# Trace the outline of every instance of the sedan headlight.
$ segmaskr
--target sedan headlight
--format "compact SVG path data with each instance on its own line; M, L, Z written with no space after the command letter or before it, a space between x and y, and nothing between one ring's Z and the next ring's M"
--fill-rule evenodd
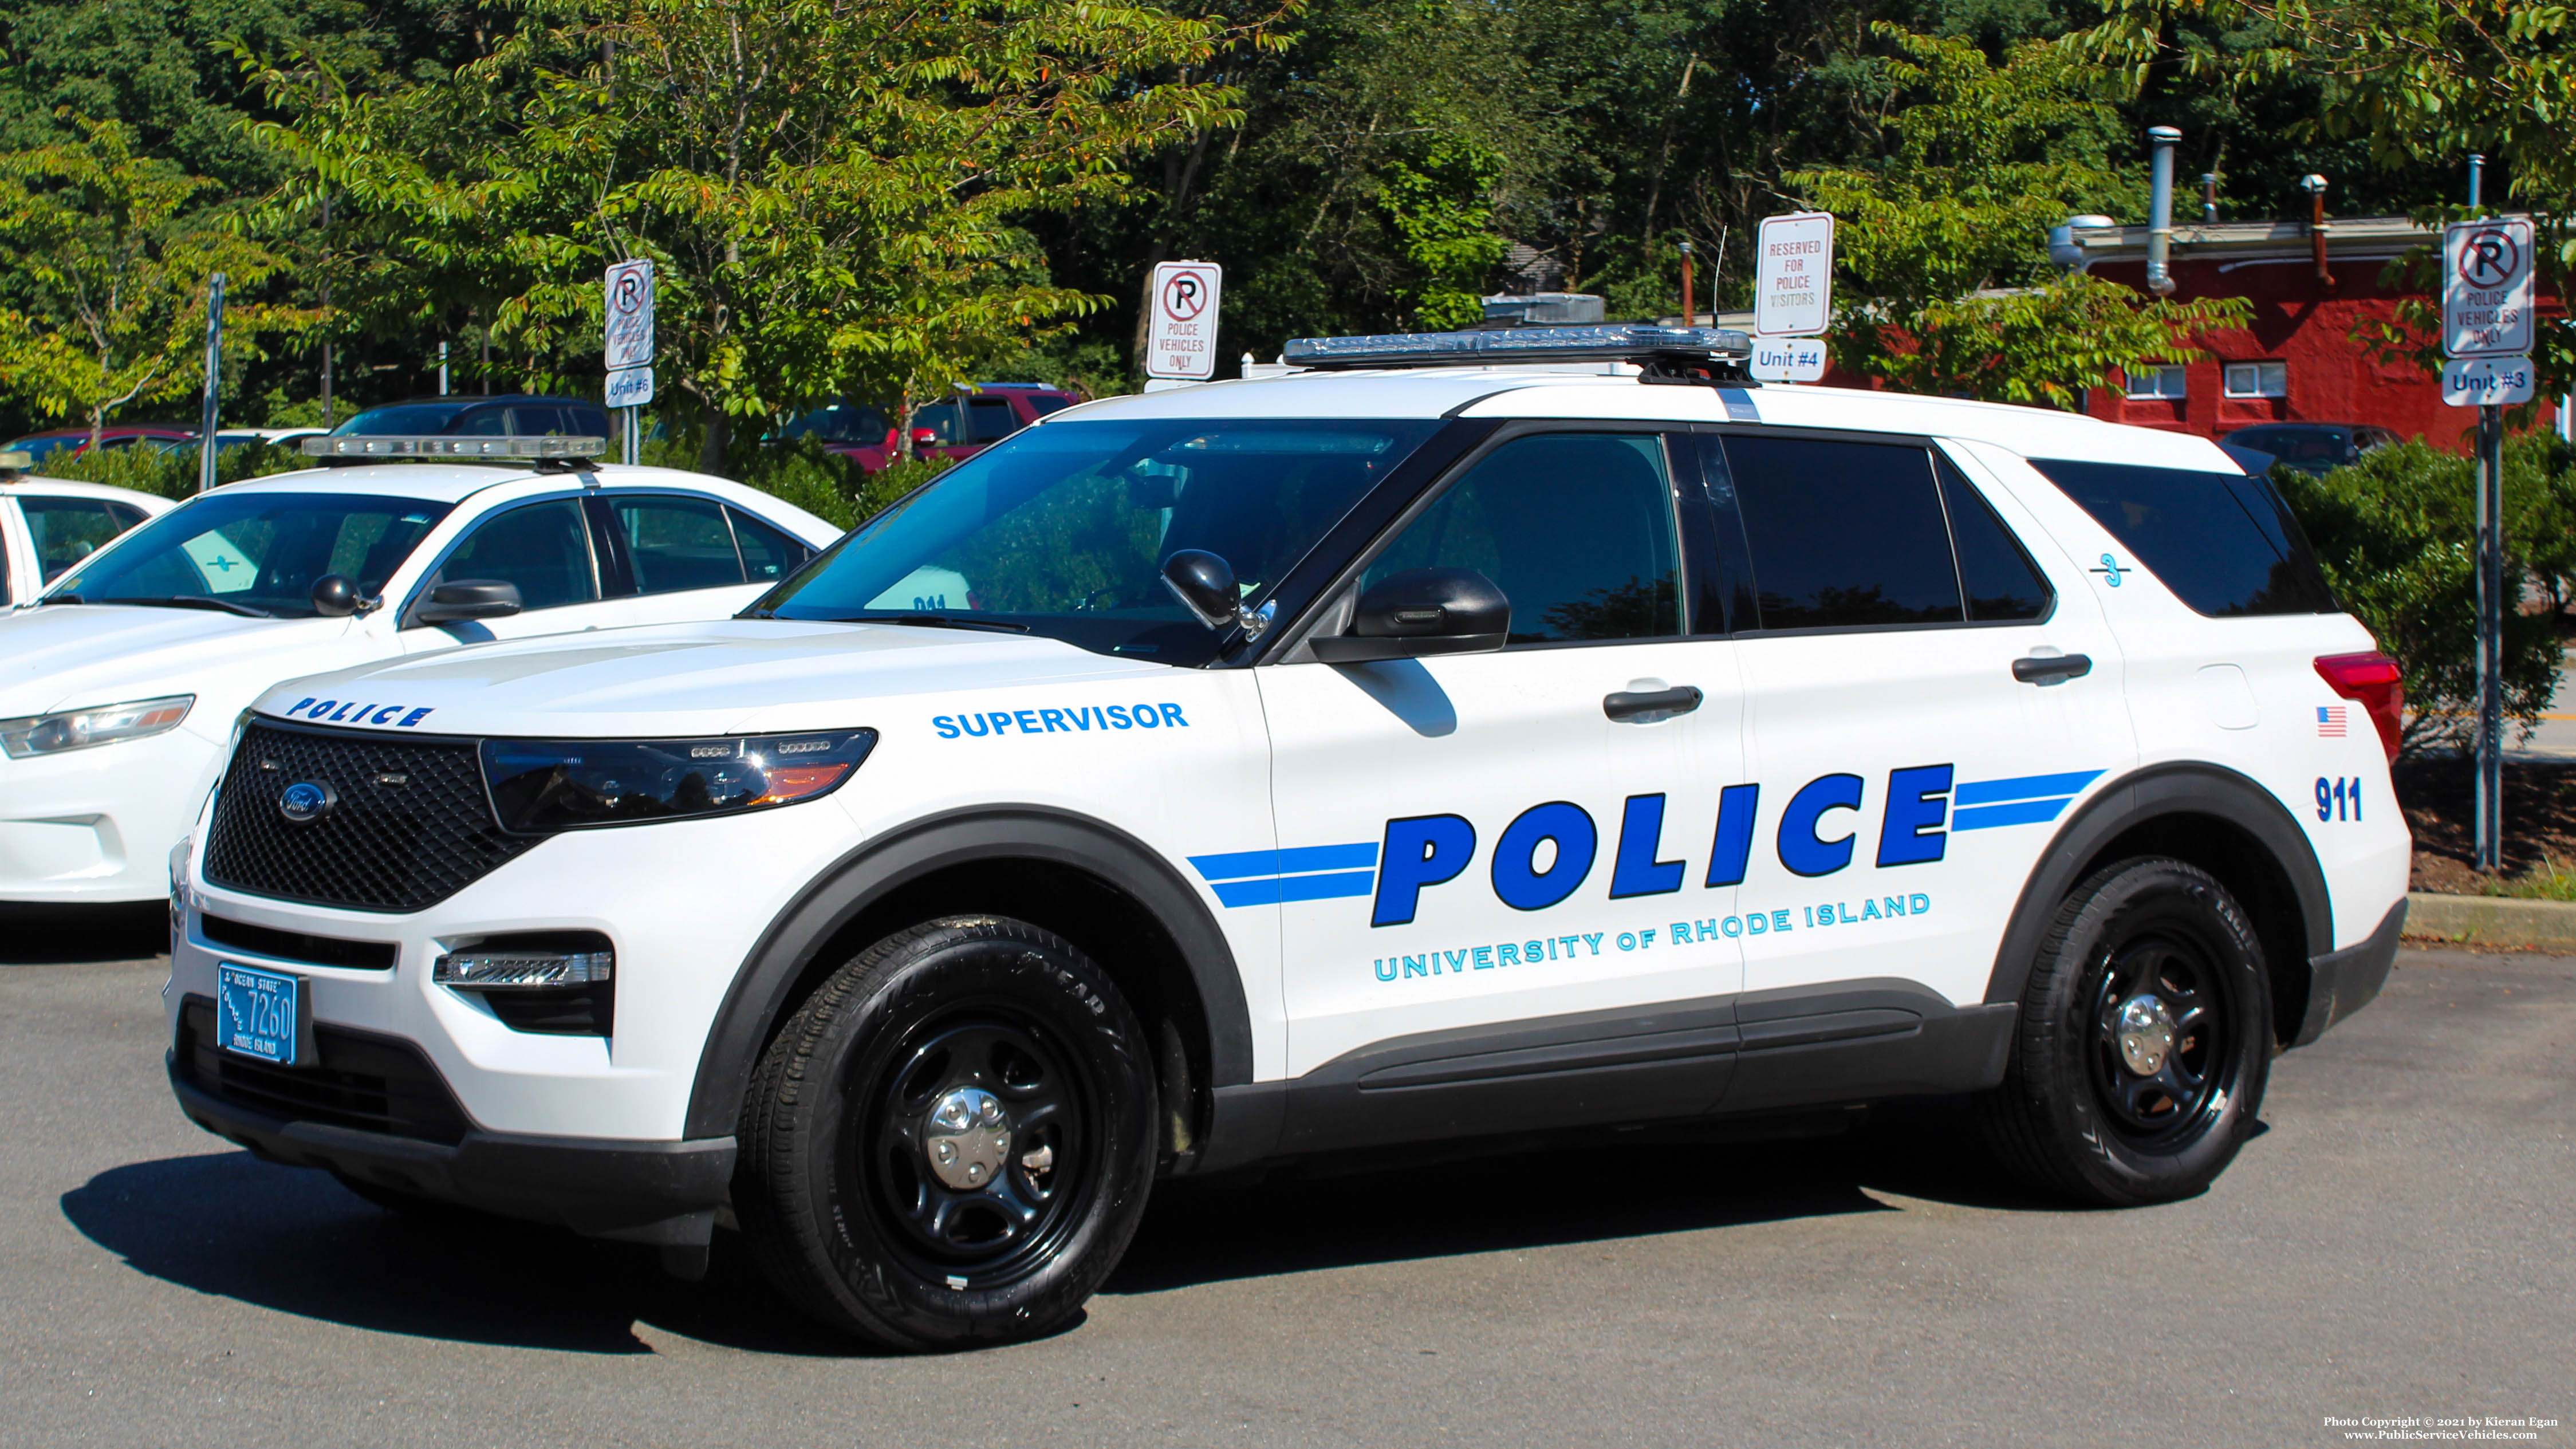
M175 728L184 720L193 704L194 695L180 695L0 721L0 748L8 757L23 759L159 734Z
M503 827L513 833L532 834L732 813L818 798L839 786L858 769L878 737L875 730L684 740L488 740L480 747L484 774Z

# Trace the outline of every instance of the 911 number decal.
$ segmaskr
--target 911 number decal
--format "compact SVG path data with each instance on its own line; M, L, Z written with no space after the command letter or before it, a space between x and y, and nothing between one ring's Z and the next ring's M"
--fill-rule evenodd
M2333 778L2319 777L2315 783L2316 813L2319 821L2326 822L2341 820L2358 821L2362 819L2362 782L2360 778Z

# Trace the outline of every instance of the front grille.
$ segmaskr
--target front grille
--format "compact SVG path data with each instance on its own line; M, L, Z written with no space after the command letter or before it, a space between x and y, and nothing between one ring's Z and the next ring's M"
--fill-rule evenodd
M255 722L247 728L225 776L210 833L205 874L210 883L259 895L369 911L412 912L434 905L539 843L543 837L514 837L503 832L490 807L474 742L393 737ZM316 818L292 822L280 812L280 796L292 785L307 781L328 784L337 801Z
M232 1105L276 1119L316 1123L449 1145L460 1142L471 1124L440 1076L414 1045L397 1039L316 1022L312 1029L317 1065L302 1067L278 1066L222 1052L216 1046L214 1003L192 994L184 1002L174 1058L189 1085Z

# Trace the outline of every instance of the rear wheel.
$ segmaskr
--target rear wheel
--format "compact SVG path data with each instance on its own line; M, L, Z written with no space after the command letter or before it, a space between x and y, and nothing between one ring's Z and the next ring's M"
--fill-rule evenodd
M2098 1204L2130 1207L2199 1194L2230 1164L2257 1119L2271 1054L2271 1013L2262 948L2242 910L2218 880L2178 859L2144 858L2118 863L2085 880L2062 906L2027 980L2006 1080L1980 1101L1980 1124L2005 1162L2035 1187Z
M1070 1320L1121 1258L1141 1216L1154 1167L1154 1087L1146 1045L1133 1014L1105 973L1067 941L1020 921L951 917L880 940L833 975L786 1024L762 1061L747 1098L735 1206L760 1263L779 1288L825 1325L898 1349L930 1349L1045 1334Z

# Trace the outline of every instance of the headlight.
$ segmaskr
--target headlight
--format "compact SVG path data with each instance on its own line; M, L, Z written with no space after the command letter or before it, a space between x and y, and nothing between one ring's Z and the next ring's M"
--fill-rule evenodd
M177 728L193 705L194 695L181 695L0 721L0 750L12 758L27 758L159 734Z
M730 813L808 800L831 792L857 770L878 737L874 730L688 740L632 741L490 740L481 746L484 775L504 829L530 834Z

